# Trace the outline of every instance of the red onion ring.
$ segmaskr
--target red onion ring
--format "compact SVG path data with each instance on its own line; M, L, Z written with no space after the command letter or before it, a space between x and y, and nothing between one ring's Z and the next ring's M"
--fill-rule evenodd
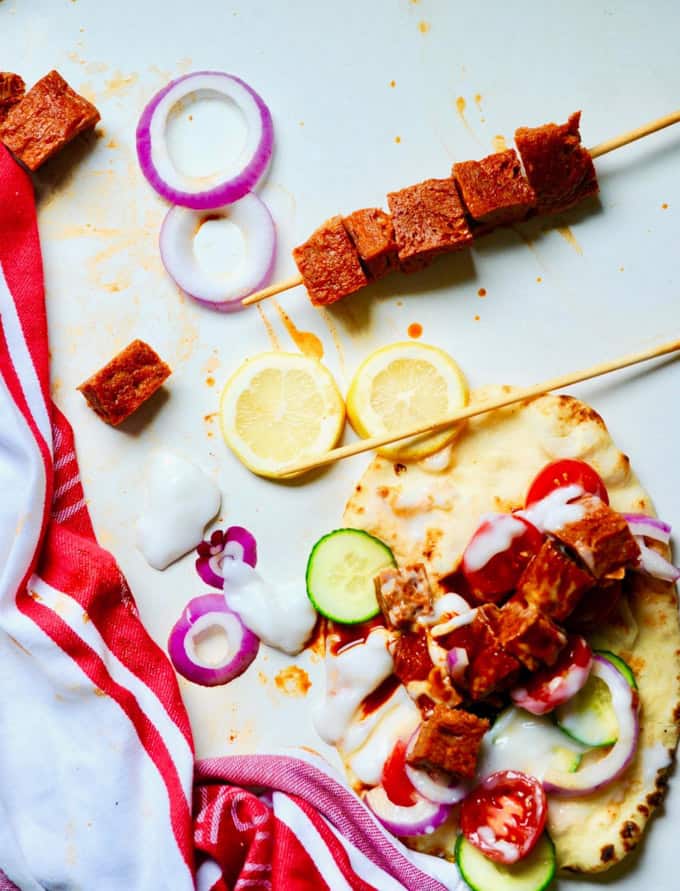
M643 536L660 541L665 544L670 542L671 526L657 518L642 514L634 514L624 513L622 515L629 525L631 532L634 536Z
M270 111L260 96L241 79L223 72L211 71L198 71L172 81L152 98L144 110L137 127L136 138L138 158L143 173L153 188L170 203L198 210L212 209L237 201L253 189L265 170L271 157L273 145L273 125ZM231 168L208 177L194 177L183 175L171 161L166 144L166 129L170 112L178 103L197 92L214 94L231 99L243 113L247 127L246 144Z
M619 732L617 741L605 757L582 768L573 773L552 770L547 773L543 782L545 791L554 795L568 797L577 797L591 794L612 783L626 771L632 761L636 751L639 737L638 696L625 677L609 660L595 653L593 657L592 673L599 677L608 685L612 698L612 703L619 725Z
M205 686L213 686L225 684L242 674L256 657L259 646L259 638L244 625L239 616L227 607L222 594L209 594L195 598L188 603L169 635L168 650L171 661L177 672L190 681ZM195 646L197 637L212 627L220 627L226 632L228 643L228 651L221 663L216 665L200 662Z
M410 837L431 834L447 819L452 809L451 805L431 802L419 795L414 805L404 806L394 804L388 797L382 786L376 786L364 793L364 801L375 816L387 830L399 837Z
M257 545L254 537L245 527L231 526L224 531L218 529L212 533L209 540L202 541L197 548L198 556L195 565L197 571L202 580L207 584L219 589L224 589L224 576L222 566L225 559L240 560L255 568L257 564Z
M159 242L162 261L168 273L182 290L199 303L221 311L242 310L242 299L265 286L271 277L276 253L276 232L274 222L268 208L258 196L252 193L231 204L207 213L176 206L169 210L162 225ZM194 247L194 238L207 216L228 218L240 229L244 237L245 255L234 271L226 268L220 276L210 273L198 263Z
M680 579L680 569L672 564L664 557L652 548L648 547L641 536L634 536L640 551L640 560L637 568L641 571L657 579L673 583Z
M458 782L453 781L450 775L441 772L433 776L425 771L414 768L407 763L404 769L409 780L419 794L424 798L433 803L454 805L463 800L470 790L471 786L462 781Z

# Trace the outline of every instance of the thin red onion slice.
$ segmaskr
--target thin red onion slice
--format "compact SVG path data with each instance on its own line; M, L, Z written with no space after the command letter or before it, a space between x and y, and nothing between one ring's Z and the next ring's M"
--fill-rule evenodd
M459 803L470 791L471 785L463 782L456 782L447 774L440 772L432 775L425 771L414 768L406 763L405 768L406 775L418 793L424 798L436 804L446 804L453 805Z
M388 831L399 837L411 837L431 834L445 821L451 812L452 806L447 804L437 804L426 799L419 795L414 805L404 806L394 804L388 797L382 786L376 786L364 793L364 801L376 817Z
M270 112L263 100L250 86L237 77L223 72L211 71L198 71L172 81L155 95L145 108L138 124L136 136L138 158L143 173L153 188L170 203L198 210L209 210L237 201L253 189L264 172L271 157L273 145L273 125ZM245 143L238 157L226 168L208 176L193 177L183 174L173 163L168 150L166 135L169 116L176 106L195 94L228 98L236 104L245 118L247 133Z
M273 219L265 203L256 194L249 194L233 204L208 212L200 212L177 206L169 209L160 232L160 252L165 269L183 291L202 304L223 311L242 310L242 299L266 285L272 274L276 249L276 232ZM228 218L242 233L244 245L244 256L233 270L226 265L219 275L209 271L198 262L194 248L194 240L199 229L208 218Z
M668 545L670 540L671 526L657 518L642 514L633 514L625 513L622 515L626 520L633 536L642 536L656 540Z
M168 641L169 656L177 672L192 682L205 686L213 686L225 684L243 673L256 657L259 646L259 638L244 625L239 616L227 607L222 594L209 594L195 598L189 602L171 631ZM201 661L196 650L196 642L202 634L215 627L221 628L227 636L228 649L222 661L217 664L208 664Z
M680 578L680 569L671 563L655 550L647 546L642 537L634 536L640 551L640 561L637 568L642 571L653 577L664 581L675 582Z
M212 533L209 540L202 541L197 548L198 557L195 564L197 572L203 581L216 588L223 589L224 585L224 578L223 565L225 559L230 559L242 561L255 568L257 564L257 545L254 537L245 527L231 526L224 531L219 529Z
M510 692L513 702L521 708L537 716L547 714L573 697L580 691L589 678L592 666L592 650L583 637L572 635L554 666L541 669L533 674L526 685L513 688Z
M447 658L447 667L452 680L459 683L463 680L467 668L469 664L469 658L467 650L463 647L455 647L448 651Z
M612 705L618 721L619 728L618 739L606 756L573 773L562 771L550 770L546 773L543 783L546 792L559 796L576 797L591 794L610 784L623 774L633 760L637 747L639 735L638 696L622 673L609 660L595 653L593 657L592 672L608 685L612 699Z

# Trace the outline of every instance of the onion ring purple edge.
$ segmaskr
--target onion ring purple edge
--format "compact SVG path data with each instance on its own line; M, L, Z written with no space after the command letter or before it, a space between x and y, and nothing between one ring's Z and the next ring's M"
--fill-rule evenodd
M187 74L173 80L155 94L143 110L136 129L136 147L139 164L146 179L159 195L171 203L197 210L209 210L232 203L242 197L253 189L267 168L272 153L274 134L271 113L265 102L254 89L237 76L214 70L202 70ZM153 116L162 99L181 82L200 76L215 76L228 78L238 83L251 95L260 113L262 124L262 138L251 160L239 174L231 179L203 192L191 193L172 188L158 174L152 159L150 127Z

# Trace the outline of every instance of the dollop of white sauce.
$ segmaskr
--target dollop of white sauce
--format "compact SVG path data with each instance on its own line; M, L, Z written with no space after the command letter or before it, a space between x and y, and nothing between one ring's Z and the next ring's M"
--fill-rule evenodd
M494 556L507 550L511 545L514 539L525 533L527 528L521 521L511 514L498 514L487 517L488 525L486 529L476 532L465 550L463 559L465 567L471 571L477 571L483 568Z
M452 445L449 444L440 450L426 457L419 462L420 467L427 472L434 473L441 473L446 470L450 466L452 455Z
M225 560L222 569L225 581L224 593L227 606L238 614L245 625L259 637L262 642L289 655L296 655L303 649L315 626L317 614L308 598L303 586L298 583L274 586L266 582L257 571L248 564L237 560Z
M363 699L371 693L393 672L393 659L387 647L390 637L385 628L377 628L370 633L366 641L349 647L334 657L326 657L327 685L324 701L313 717L314 724L320 736L329 744L336 745L342 741Z
M585 509L581 504L569 503L584 494L584 490L579 486L574 484L556 489L544 498L522 511L518 511L517 515L523 517L541 531L546 532L554 532L569 524L580 521L585 515Z
M401 686L378 711L379 715L373 731L363 746L349 755L347 762L358 779L363 783L373 785L380 783L385 763L398 740L409 738L421 722L420 712L417 707L409 698Z
M149 564L157 570L162 570L191 550L201 541L205 527L220 509L221 497L218 487L203 471L188 461L168 451L160 450L153 454L151 464L146 477L146 502L144 512L139 518L136 525L137 546Z
M439 622L442 617L447 614L460 614L467 613L471 608L468 602L460 595L454 592L448 592L434 601L433 608L431 613L419 616L417 620L418 624L425 626L433 625Z

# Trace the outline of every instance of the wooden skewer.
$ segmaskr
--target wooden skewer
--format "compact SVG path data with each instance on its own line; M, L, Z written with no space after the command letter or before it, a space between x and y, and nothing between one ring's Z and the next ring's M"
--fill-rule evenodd
M680 110L652 121L647 124L596 145L589 152L592 158L596 158L676 123L680 122ZM242 301L243 306L250 306L304 283L300 274L291 277L252 294Z
M436 423L423 424L398 434L393 433L369 438L344 446L336 448L321 456L312 460L286 468L276 475L279 479L301 474L328 464L390 444L405 438L438 432L463 420L523 401L537 397L556 390L680 350L680 338L671 342L644 351L631 354L578 371L558 376L533 386L517 390L507 396L492 402L487 402L471 405Z

